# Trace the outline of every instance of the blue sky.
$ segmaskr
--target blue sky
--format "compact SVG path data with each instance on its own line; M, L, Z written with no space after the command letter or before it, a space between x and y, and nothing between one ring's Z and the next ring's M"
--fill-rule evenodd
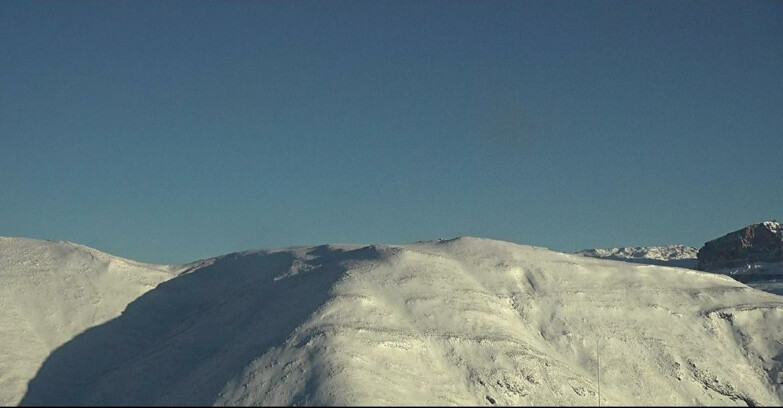
M118 255L149 262L178 263L245 249L329 243L399 243L471 235L571 251L594 247L682 244L696 245L745 225L783 216L783 1L545 2L541 1L143 2L118 1L0 2L0 235L74 241Z

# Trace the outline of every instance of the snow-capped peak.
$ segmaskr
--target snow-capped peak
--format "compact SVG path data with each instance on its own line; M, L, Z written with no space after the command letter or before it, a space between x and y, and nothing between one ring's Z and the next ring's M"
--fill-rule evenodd
M783 235L783 224L780 223L774 220L770 220L772 221L766 221L762 223L766 228L772 232L777 235Z

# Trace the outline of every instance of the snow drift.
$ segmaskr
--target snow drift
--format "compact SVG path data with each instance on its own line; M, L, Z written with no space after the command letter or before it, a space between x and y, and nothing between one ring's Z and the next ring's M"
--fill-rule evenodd
M608 261L485 239L463 238L398 246L326 246L240 252L187 265L179 276L168 279L177 268L139 267L132 275L160 284L149 292L133 278L122 282L133 299L117 317L123 299L112 303L99 294L75 313L100 313L103 318L93 320L94 326L80 333L76 326L62 332L60 345L43 360L28 359L27 366L39 365L26 390L12 387L5 369L1 374L4 397L24 405L161 404L184 405L449 405L591 405L598 402L598 357L600 361L600 395L602 404L721 405L783 405L783 298L753 289L725 276L683 269ZM29 350L49 350L34 343L41 333L20 330L44 319L52 311L32 310L3 317L0 350L24 355ZM2 280L14 284L26 270L23 255L10 262L3 257ZM63 287L86 284L90 277L67 273L45 277ZM51 291L39 295L35 286L27 286L28 294L61 302L67 295ZM2 297L3 308L18 307L19 298ZM65 325L51 325L37 329L45 334Z

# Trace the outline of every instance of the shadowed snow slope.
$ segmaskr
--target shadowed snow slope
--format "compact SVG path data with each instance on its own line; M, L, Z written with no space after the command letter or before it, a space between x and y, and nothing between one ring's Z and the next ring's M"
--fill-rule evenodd
M22 404L330 405L429 405L433 404L506 405L591 405L597 403L597 352L600 356L601 402L605 404L720 405L783 405L781 362L783 358L783 297L758 291L724 276L690 270L607 261L485 239L461 238L399 246L338 247L326 246L236 253L192 264L187 271L133 300L119 317L82 332L50 354L30 384ZM19 315L19 326L39 316Z
M147 265L106 254L91 248L71 243L0 237L0 405L16 405L26 390L28 382L51 352L88 328L117 317L129 303L161 282L174 276L175 269L165 266Z

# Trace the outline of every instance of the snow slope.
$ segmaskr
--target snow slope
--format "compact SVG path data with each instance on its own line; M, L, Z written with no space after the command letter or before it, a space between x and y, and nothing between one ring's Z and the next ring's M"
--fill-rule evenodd
M66 242L56 242L0 237L0 374L0 405L16 405L27 390L27 384L50 353L85 330L118 316L129 303L161 282L174 276L176 269L165 266L147 265L106 254L91 248Z
M783 262L768 263L766 262L755 262L744 266L733 268L718 269L710 272L724 274L730 276L737 280L757 289L780 295L783 295Z
M597 404L599 356L601 403L651 405L783 405L783 297L752 289L726 276L690 270L608 261L486 239L462 238L399 246L326 246L242 252L191 264L186 272L157 286L131 302L121 316L83 332L50 354L24 394L21 404L328 405L576 405ZM26 351L23 341L11 347L2 339L1 350ZM39 318L37 314L20 314L17 326Z

